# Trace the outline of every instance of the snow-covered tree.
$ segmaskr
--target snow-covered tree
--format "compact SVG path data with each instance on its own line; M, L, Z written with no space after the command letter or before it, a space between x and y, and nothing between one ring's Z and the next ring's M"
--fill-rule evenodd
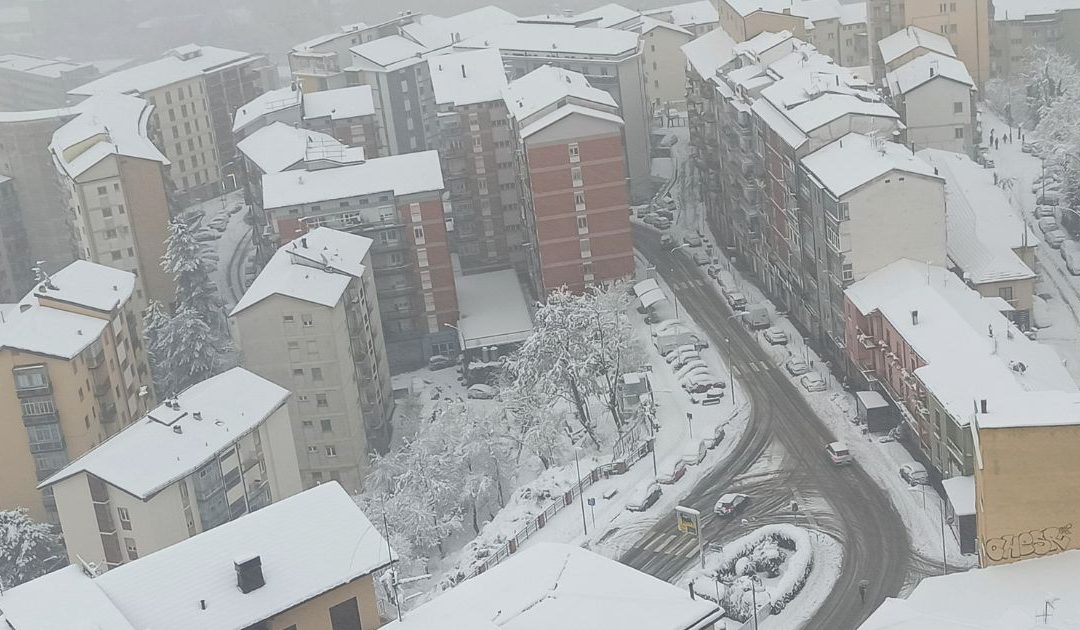
M66 554L60 538L54 526L33 521L26 510L0 511L0 587L10 588L41 576L66 564Z
M1035 47L1030 53L1028 62L1021 77L1027 92L1028 112L1038 122L1059 102L1075 96L1074 91L1080 81L1077 69L1071 58L1053 48Z
M208 378L216 372L219 363L220 349L220 338L195 309L183 307L161 327L155 347L151 347L151 352L156 354L164 367L161 386L158 392L162 395L172 395Z
M210 275L216 267L216 256L210 246L196 237L201 230L193 224L182 220L175 220L170 223L165 253L162 258L162 268L173 277L176 289L175 298L177 309L188 308L196 311L212 329L221 333L226 330L225 316L218 288Z
M510 443L515 464L519 463L523 454L528 454L538 458L545 470L564 461L560 454L570 445L571 429L567 412L562 406L541 393L508 383L502 390L502 399L505 415L504 431L506 439Z
M165 362L168 358L168 353L161 343L162 337L169 324L170 317L161 303L151 299L143 313L142 322L142 329L155 388L159 392L164 393L167 375L169 371Z

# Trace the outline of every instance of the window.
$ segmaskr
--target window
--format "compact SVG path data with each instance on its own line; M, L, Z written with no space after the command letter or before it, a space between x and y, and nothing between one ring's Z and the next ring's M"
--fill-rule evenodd
M333 431L332 423L332 419L321 419L321 429L323 433L328 433Z
M318 454L319 450L318 446L307 446L307 451L309 455L313 455Z
M122 529L129 531L132 529L129 511L127 508L118 507L117 512L118 516Z
M964 111L963 102L961 101L956 101L958 102L954 102L954 113L961 113Z
M17 368L15 372L16 389L20 390L46 388L49 384L44 366L40 367L28 368Z
M105 232L105 238L108 239L113 239L117 237L117 231L114 229L107 229Z
M842 279L845 281L853 281L853 265L850 263L843 263L842 266Z
M579 144L577 143L571 143L568 145L569 159L571 163L577 163L580 161Z
M336 447L332 445L326 445L325 448L325 453L327 457L336 457Z
M101 208L102 215L105 219L106 218L112 217L112 210L110 207L106 206Z
M311 370L311 376L313 381L322 381L323 379L322 369L314 366Z
M1007 301L1013 301L1013 287L999 287L999 297Z
M301 368L296 368L292 370L292 376L297 379L302 379L304 375L304 370Z
M108 194L108 190L106 186L99 186L98 188L97 186L97 191L98 195L102 196L106 196Z
M303 420L302 422L302 426L304 429L308 429L313 428L313 421L311 420Z
M587 282L591 282L594 278L593 273L593 263L588 261L583 263L582 267L584 280Z
M356 598L350 598L350 599L331 607L330 610L331 630L354 630L362 627L359 611Z
M283 325L291 325L295 323L295 320L293 315L284 315L282 319L283 323Z
M838 206L838 219L842 221L849 220L849 202L841 202Z
M587 258L591 257L591 245L589 239L582 239L579 241L580 249L580 253L582 258Z
M963 139L964 137L964 128L962 127L958 127L954 129L954 138L959 139Z
M572 181L574 187L583 187L582 171L580 167L572 167L571 170Z
M414 238L417 245L421 245L425 244L425 237L424 230L423 226L414 226L413 230L414 234Z
M577 216L577 226L579 234L583 234L588 232L588 221L586 216Z
M328 402L326 394L316 394L316 406L320 408L324 408L328 407Z
M111 258L111 260L116 261L121 259L122 257L122 252L118 250L115 250L110 252Z
M585 195L583 191L576 191L574 194L575 206L576 211L585 211Z
M125 546L129 560L135 560L139 557L137 549L135 540L131 538L125 538Z
M301 317L302 326L306 328L313 326L313 319L311 314L302 314Z
M428 267L429 265L428 257L426 249L417 249L417 255L418 265L421 267Z

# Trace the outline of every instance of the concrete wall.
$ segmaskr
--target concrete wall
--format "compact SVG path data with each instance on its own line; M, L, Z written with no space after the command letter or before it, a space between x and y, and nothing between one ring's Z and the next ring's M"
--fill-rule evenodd
M345 601L355 598L360 615L361 627L365 630L372 630L380 627L382 623L378 613L373 578L369 575L340 586L315 597L300 605L279 614L268 620L268 630L285 630L293 627L297 630L332 630L330 619L330 608ZM267 576L268 581L273 577Z
M680 47L691 40L692 36L662 27L656 27L642 35L642 57L644 68L643 76L647 101L652 111L661 111L669 105L685 111L686 91L686 59Z
M991 0L955 0L951 2L941 2L937 0L901 0L905 25L919 26L931 32L945 35L951 42L959 59L964 62L978 86L982 86L990 72L990 28Z
M917 150L933 148L971 155L974 142L974 105L970 86L939 76L900 97L902 104L901 109L907 129L907 143L914 143ZM959 105L960 111L954 110Z

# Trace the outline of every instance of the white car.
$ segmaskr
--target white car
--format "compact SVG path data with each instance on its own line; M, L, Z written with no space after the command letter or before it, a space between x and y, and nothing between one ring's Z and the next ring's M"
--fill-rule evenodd
M676 378L681 379L696 369L708 369L708 365L702 360L698 358L689 361L676 371Z
M817 372L810 372L802 376L799 383L809 392L818 392L825 391L827 387L825 380Z
M793 376L800 376L809 373L809 367L805 360L796 357L787 361L784 368Z
M479 399L486 400L495 398L497 391L494 387L484 384L479 383L469 386L466 392L468 399Z
M1067 234L1063 231L1059 229L1055 229L1045 233L1044 238L1048 245L1055 249L1062 247L1062 245L1068 238Z
M853 458L846 444L842 442L834 442L826 445L826 453L830 460L835 465L846 465L853 463Z
M683 237L683 243L691 247L701 247L703 243L701 238L695 235L688 235Z
M769 328L764 333L764 337L766 341L773 345L786 345L788 342L788 336L784 331L774 328Z
M1058 225L1056 219L1052 217L1043 217L1038 220L1038 227L1044 234L1058 229Z
M715 383L718 379L706 368L698 367L691 370L679 379L680 384L685 390L690 391L694 389L693 384L706 382Z
M731 493L721 496L714 506L714 511L717 515L726 516L732 515L736 512L749 500L749 496L741 493Z
M1035 208L1034 213L1035 217L1040 219L1045 218L1055 218L1055 214L1053 206L1040 205Z
M702 251L695 251L692 256L694 263L700 266L704 266L709 264L710 260L708 254Z
M899 473L902 479L912 486L919 485L924 485L929 483L929 476L925 466L917 462L911 461L900 465L899 469Z

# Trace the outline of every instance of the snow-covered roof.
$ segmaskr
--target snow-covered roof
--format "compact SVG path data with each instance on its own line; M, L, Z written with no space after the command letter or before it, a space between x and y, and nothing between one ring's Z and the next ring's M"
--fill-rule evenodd
M502 58L497 49L478 49L431 57L428 59L433 91L436 103L461 106L498 100L502 98L502 92L508 84Z
M91 578L74 565L7 591L0 598L0 620L10 620L16 630L218 630L234 630L253 626L338 587L375 572L397 559L380 533L338 483L330 481L293 496ZM245 594L238 588L234 560L258 555L266 584Z
M194 472L240 438L255 429L285 402L289 394L287 390L244 369L237 367L193 385L177 395L179 410L162 404L44 481L40 487L48 486L85 471L143 500L147 500L166 487Z
M649 9L642 12L646 15L655 16L663 14L669 15L672 23L685 27L689 27L704 24L711 24L719 22L719 16L716 6L708 0L698 0L698 1L668 6L655 9Z
M839 18L841 24L847 26L859 24L865 24L867 21L867 7L865 2L859 2L855 3L841 4Z
M237 132L263 116L294 107L299 107L303 92L291 85L281 88L265 92L239 108L234 114L233 133Z
M903 258L869 275L845 289L846 298L863 314L879 311L905 341L927 364L914 372L928 390L960 421L969 420L972 412L971 401L987 397L992 392L1002 397L1020 396L1029 391L1043 393L1054 391L1076 393L1077 386L1053 349L1028 339L990 302L947 269Z
M974 415L978 430L1001 428L1066 426L1080 424L1080 393L1073 391L1026 391L1017 393L993 391L984 398L988 401L987 413L978 413Z
M790 31L783 30L781 31L764 31L745 41L738 43L735 47L735 52L740 55L758 56L788 41L792 41L792 50L795 50L797 46L806 46L805 42L794 37Z
M975 480L974 476L955 476L941 481L951 506L958 516L976 515L976 499Z
M522 139L526 139L538 132L572 115L580 115L612 123L620 126L624 123L623 119L616 114L576 105L567 105L558 108L551 112L531 121L520 129L520 135Z
M955 57L955 52L949 40L943 35L926 30L916 26L908 26L880 40L878 46L885 64L889 64L901 56L920 48L946 56Z
M893 171L909 173L937 179L932 166L912 153L910 149L902 145L857 133L850 133L801 159L802 165L820 181L832 194L838 198Z
M638 50L639 35L631 31L599 28L577 28L573 26L556 24L516 23L499 27L464 40L455 46L462 49L494 47L504 51L520 51L530 53L546 53L555 56L575 54L617 57L634 53Z
M76 305L104 313L110 313L131 298L135 285L135 275L129 272L84 260L76 260L51 276L52 287L47 287L41 282L23 299L22 303L40 302L39 298L58 301Z
M109 155L116 155L154 161L168 166L169 162L149 137L149 122L153 108L145 99L118 94L98 94L87 99L79 105L80 114L55 131L49 148L58 167L71 178L77 178Z
M393 621L385 626L386 630L432 630L438 628L457 628L473 630L549 630L553 628L603 630L687 630L707 627L721 618L722 610L704 599L691 599L684 590L622 564L576 546L551 543L538 543L514 554L490 570L464 582L410 611L403 621Z
M65 73L84 69L93 66L88 63L77 63L67 59L59 58L47 58L31 55L15 53L0 54L0 70L6 70L35 75L48 78L59 78Z
M99 337L108 324L107 320L53 308L35 306L26 311L11 311L5 315L6 319L0 326L0 348L12 348L26 352L69 359L79 354Z
M936 149L924 149L918 153L919 157L934 166L946 182L947 234L948 256L977 284L1032 278L1035 274L1013 250L1035 246L1039 241L1036 236L1013 211L1005 193L994 184L992 172L981 167L965 155Z
M157 60L116 72L71 90L71 94L88 95L106 93L142 93L179 82L197 77L224 67L248 61L259 57L248 53L211 46L189 44L169 51Z
M263 175L264 208L269 209L356 197L380 192L391 191L398 196L430 191L442 191L444 186L439 157L437 151L425 151L371 159L363 163L310 171L300 170Z
M358 32L367 28L367 24L362 22L341 26L339 31L322 35L298 44L292 48L292 51L301 53L308 52L312 49L334 41L341 38L353 35Z
M273 295L281 295L329 307L336 305L352 279L362 277L365 268L362 262L373 242L369 238L323 227L319 227L277 250L231 312L231 317Z
M1080 550L1069 550L1056 554L922 579L906 599L889 599L860 626L860 630L974 630L1010 630L1042 628L1063 630L1080 626L1080 581L1075 579L1080 572ZM1036 617L1046 611L1048 601L1052 602L1051 614L1045 625Z
M745 17L757 11L790 15L804 18L813 22L830 19L839 19L841 12L841 4L836 0L728 0L728 5L741 16Z
M367 85L361 85L342 88L312 92L304 94L302 106L304 120L328 117L332 120L337 120L370 115L374 114L375 110L371 86Z
M455 278L460 312L457 326L465 349L520 342L532 333L533 327L526 300L516 273L513 269L459 276Z
M932 80L942 78L951 80L973 88L975 83L963 62L958 59L933 52L929 52L915 58L892 71L886 74L886 81L892 94L906 94Z
M994 16L994 21L1021 20L1031 16L1046 15L1068 10L1080 9L1080 0L993 0Z
M640 21L634 30L642 34L646 34L656 29L666 29L686 36L689 38L693 38L693 33L678 25L653 18L649 16L641 16Z
M347 148L333 137L323 133L299 128L280 122L275 122L257 130L237 143L237 148L264 173L279 173L306 160L309 145L316 147L321 151L320 155L325 154L328 148L347 156Z
M576 17L584 19L596 19L595 26L602 28L610 28L617 27L631 21L639 19L642 15L639 12L616 3L609 3L590 10L577 13Z
M519 17L497 6L489 5L448 17L429 15L421 15L413 22L402 27L403 34L430 50L451 46L454 42L503 25L515 23Z
M721 28L717 28L683 45L681 49L689 64L698 75L704 79L716 81L716 72L735 58L734 49L736 45L735 41Z
M593 103L610 108L618 107L609 93L591 86L583 74L548 65L545 65L509 83L503 91L503 97L510 115L520 120L524 120L563 99L570 98Z
M427 51L425 47L400 35L392 35L367 42L351 48L354 64L360 67L388 71L396 70L421 61L423 53Z

